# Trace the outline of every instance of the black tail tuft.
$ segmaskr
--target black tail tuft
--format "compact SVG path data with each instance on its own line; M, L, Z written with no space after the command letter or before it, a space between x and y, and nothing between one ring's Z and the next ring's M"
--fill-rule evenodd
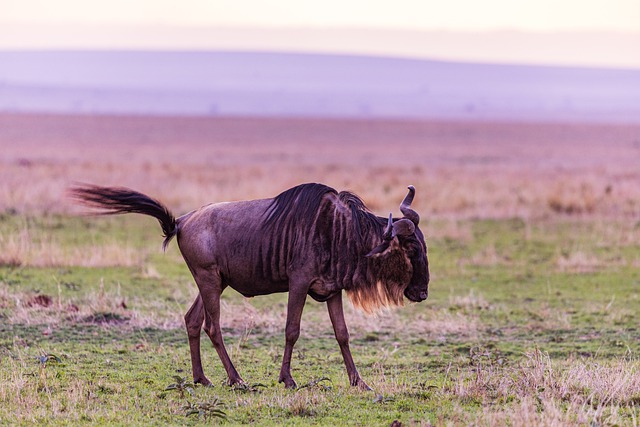
M143 194L124 187L105 187L83 184L69 189L70 196L80 203L88 207L102 209L98 214L105 215L131 213L137 213L152 216L158 220L163 231L165 239L163 243L163 249L165 249L171 239L177 232L176 221L174 216L164 204Z

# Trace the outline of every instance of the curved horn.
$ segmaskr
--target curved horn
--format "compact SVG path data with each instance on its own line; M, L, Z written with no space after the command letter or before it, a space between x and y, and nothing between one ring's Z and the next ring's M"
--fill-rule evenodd
M393 223L392 214L390 214L388 222L383 235L383 242L368 253L365 257L370 257L378 255L386 251L389 247L394 236L393 231Z
M420 218L417 212L410 208L412 202L415 195L415 189L413 185L409 185L408 188L409 192L408 193L400 205L400 209L403 214L406 218L411 220L415 225L418 225Z
M393 224L392 213L390 213L388 223L383 235L383 240L391 240L393 237Z

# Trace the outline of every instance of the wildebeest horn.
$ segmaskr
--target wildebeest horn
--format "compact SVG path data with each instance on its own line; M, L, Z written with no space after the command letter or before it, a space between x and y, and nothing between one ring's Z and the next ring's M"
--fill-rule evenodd
M388 222L387 226L383 235L383 240L387 241L392 239L393 237L393 224L392 213L390 213Z
M393 228L393 216L389 213L389 221L387 224L387 228L384 229L384 233L382 236L382 242L377 246L370 251L366 256L367 258L376 255L380 254L388 249L394 237Z
M415 195L415 189L413 185L409 185L408 188L409 192L408 193L400 205L400 209L404 216L412 221L416 225L418 225L420 218L417 212L410 208L412 202Z

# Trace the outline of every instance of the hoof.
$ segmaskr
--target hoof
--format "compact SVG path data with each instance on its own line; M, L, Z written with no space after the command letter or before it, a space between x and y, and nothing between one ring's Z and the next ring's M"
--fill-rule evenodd
M364 391L372 391L372 388L367 385L361 378L358 378L355 382L351 384L352 386L357 387L361 390Z
M228 378L226 382L227 385L230 386L241 386L239 387L247 386L247 382L246 384L242 379L243 378L237 377L239 378Z
M297 387L297 385L293 378L289 377L290 378L283 378L279 379L279 382L285 384L285 388L288 389L296 389Z
M211 381L207 378L205 377L201 377L203 378L199 378L195 379L194 377L194 384L200 384L204 386L212 386L212 385Z

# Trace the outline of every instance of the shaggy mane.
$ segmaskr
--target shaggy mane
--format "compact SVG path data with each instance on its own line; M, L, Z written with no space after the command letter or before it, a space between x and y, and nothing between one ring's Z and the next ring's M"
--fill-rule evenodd
M276 233L282 233L293 222L303 228L307 228L316 218L317 213L323 198L325 194L330 193L337 194L337 191L332 188L322 184L312 183L297 185L281 193L275 197L265 212L266 218L265 225L270 228Z
M350 287L345 290L352 304L366 313L371 314L378 312L383 309L404 305L404 292L407 287L395 280L388 278L384 281L380 280L379 274L375 274ZM351 192L343 191L338 194L339 200L350 208L352 220L351 224L352 228L351 232L363 238L357 240L360 246L358 253L368 253L372 247L380 243L387 222L386 218L380 218L373 214L359 197ZM374 265L379 264L374 256L368 261ZM402 270L406 270L406 266L401 265ZM386 267L378 265L378 269ZM365 238L367 236L374 237L369 239Z
M367 234L372 230L376 231L380 229L380 219L372 213L358 196L348 191L343 191L338 194L339 200L351 210L353 228L359 237Z
M399 306L404 306L404 293L405 287L396 283L384 285L381 281L377 281L371 286L360 286L346 291L347 294L353 306L368 314L374 314L384 309Z

